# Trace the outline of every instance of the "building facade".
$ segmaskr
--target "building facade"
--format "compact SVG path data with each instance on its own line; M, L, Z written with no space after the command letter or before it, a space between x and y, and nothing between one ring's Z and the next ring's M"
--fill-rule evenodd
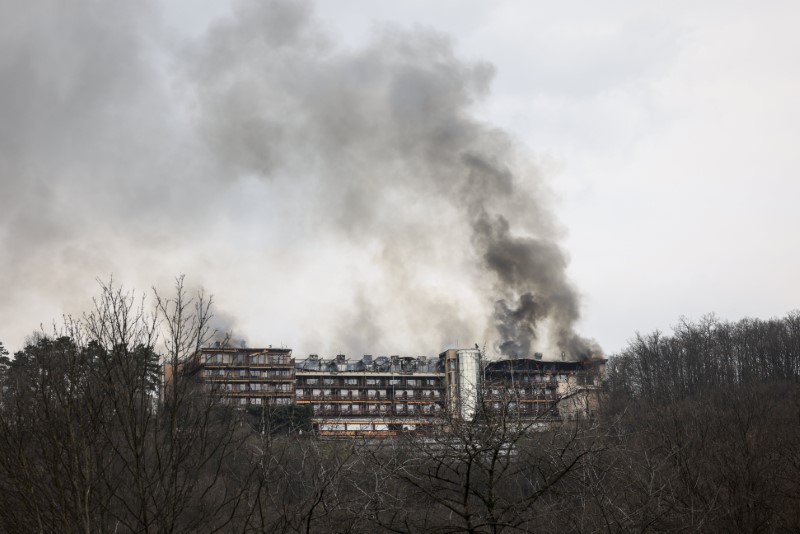
M520 358L487 362L484 367L483 394L483 401L487 408L513 413L516 417L546 421L555 421L585 417L592 417L598 409L601 388L607 359L593 359L578 361L545 361L535 358Z
M271 405L290 404L294 402L295 363L291 355L291 349L275 348L249 348L207 347L200 350L194 358L198 378L214 390L229 398L234 402L241 405Z
M312 405L315 429L322 435L393 435L403 431L420 431L444 410L444 378L439 360L420 357L381 356L373 359L369 354L358 360L347 360L343 354L329 360L313 355L296 363L295 402L300 405Z
M597 409L606 360L560 361L542 360L540 354L527 358L484 361L479 349L452 349L442 352L438 358L364 355L360 360L349 360L342 354L327 359L314 355L298 360L292 358L291 349L210 347L201 349L193 361L199 380L215 391L241 406L298 405L312 407L314 430L323 436L389 436L404 432L423 433L451 419L472 420L479 410L501 411L520 420L546 424L566 420L593 416Z

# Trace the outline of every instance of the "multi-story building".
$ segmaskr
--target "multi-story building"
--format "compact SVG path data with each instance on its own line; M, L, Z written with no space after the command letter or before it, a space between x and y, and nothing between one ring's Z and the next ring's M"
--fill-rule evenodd
M605 372L606 359L593 359L578 361L543 361L538 357L490 361L484 366L483 393L483 402L487 407L513 414L517 417L544 421L553 421L583 417L591 417L597 409L602 378Z
M381 356L374 359L368 354L360 360L348 361L343 354L331 359L319 358L316 354L304 360L298 360L296 364L295 401L298 405L312 405L315 429L322 435L392 435L402 431L419 431L444 409L444 378L439 360L420 357Z
M597 409L600 387L607 360L560 361L542 360L540 354L525 358L484 361L479 349L452 349L442 352L438 358L365 355L361 360L349 360L342 354L327 359L314 355L295 362L290 349L207 347L196 353L193 363L199 379L240 405L269 405L292 404L312 406L314 429L322 435L393 435L404 431L421 432L449 419L472 420L479 409L498 410L522 420L545 423L592 416Z
M277 348L235 348L214 346L203 348L195 355L193 363L198 367L197 377L225 396L242 405L269 405L290 404L294 402L294 387L295 375L294 360L291 356L291 349Z

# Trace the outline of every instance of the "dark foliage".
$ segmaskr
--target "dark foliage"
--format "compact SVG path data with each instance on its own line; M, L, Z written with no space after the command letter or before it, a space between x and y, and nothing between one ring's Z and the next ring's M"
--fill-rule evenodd
M405 433L391 439L322 440L312 433L309 407L264 405L239 411L209 389L201 389L186 362L207 333L208 301L187 299L180 278L174 300L157 299L158 322L134 306L128 295L105 286L96 311L79 324L68 322L62 335L36 337L10 361L0 360L3 372L0 399L0 531L15 532L603 532L795 532L800 530L800 388L798 384L799 314L778 320L725 323L710 317L694 323L684 321L671 337L657 333L636 337L625 351L612 359L600 417L554 425L519 419L511 404L482 408L472 422L443 419L426 439ZM169 385L161 386L158 373L161 363L175 370Z
M278 434L285 433L297 433L310 432L312 428L313 408L309 405L270 405L266 404L261 406L249 405L246 409L248 420L253 430L262 433Z
M655 332L647 336L637 335L624 352L610 361L605 423L616 430L599 467L601 474L592 493L596 518L601 518L613 530L689 531L704 532L797 532L800 526L800 317L796 311L781 319L722 322L711 316L694 323L683 320L671 337Z
M800 378L800 312L794 312L781 319L760 320L748 319L733 323L720 321L712 315L694 323L684 320L675 329L674 335L668 337L657 331L648 335L637 334L626 349L609 362L608 386L611 394L623 398L632 398L662 403L674 401L726 387L775 382L798 382Z

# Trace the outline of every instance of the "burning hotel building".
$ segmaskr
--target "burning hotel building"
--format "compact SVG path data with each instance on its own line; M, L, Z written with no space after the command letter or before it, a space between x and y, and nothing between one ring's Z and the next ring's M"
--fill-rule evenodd
M597 407L599 391L607 360L600 358L566 361L543 360L539 352L532 358L512 358L486 361L478 349L447 349L436 358L364 355L361 359L349 360L342 354L323 359L317 355L295 360L291 355L291 349L208 347L199 350L192 362L199 380L219 394L242 406L306 405L313 408L313 428L322 436L387 436L406 431L423 433L448 420L472 420L480 409L504 413L526 422L549 424L569 419L592 417Z

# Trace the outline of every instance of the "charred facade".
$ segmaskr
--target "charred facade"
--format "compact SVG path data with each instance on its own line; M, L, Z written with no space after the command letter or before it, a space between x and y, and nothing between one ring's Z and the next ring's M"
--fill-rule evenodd
M489 362L484 366L483 401L486 407L495 410L504 410L522 418L553 421L583 417L592 417L598 408L599 396L607 360L603 359L590 359L579 361L542 361L541 359L517 358Z

